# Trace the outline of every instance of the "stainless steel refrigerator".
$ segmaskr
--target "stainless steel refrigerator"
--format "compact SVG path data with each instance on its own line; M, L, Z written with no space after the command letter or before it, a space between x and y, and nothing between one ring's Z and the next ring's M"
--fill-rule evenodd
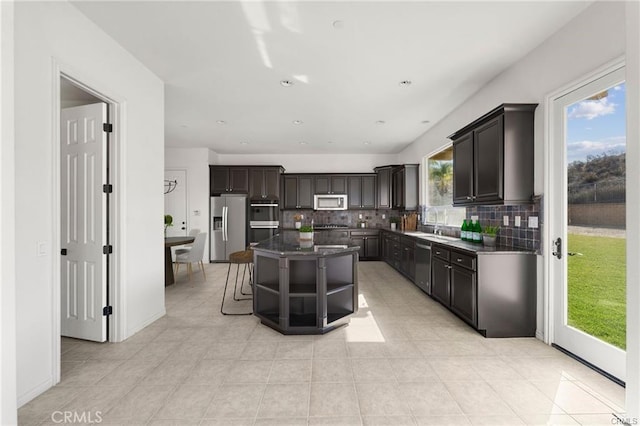
M246 247L247 213L247 197L240 195L223 195L211 197L210 213L211 211L210 240L210 260L220 262L227 261L230 254L237 251L243 251Z

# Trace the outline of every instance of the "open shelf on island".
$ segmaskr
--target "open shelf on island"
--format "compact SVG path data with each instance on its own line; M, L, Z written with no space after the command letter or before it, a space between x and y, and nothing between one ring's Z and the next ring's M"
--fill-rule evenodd
M327 295L328 295L345 290L349 290L352 291L353 287L353 283L342 284L342 283L337 284L331 283L327 283Z
M302 283L290 282L289 288L289 292L290 296L307 295L311 295L315 296L317 293L315 281L313 284L309 283Z

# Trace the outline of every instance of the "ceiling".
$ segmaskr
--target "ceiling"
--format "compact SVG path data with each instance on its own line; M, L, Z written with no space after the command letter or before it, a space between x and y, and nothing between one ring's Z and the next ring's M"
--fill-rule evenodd
M79 1L72 3L165 82L165 145L172 147L208 147L221 154L242 153L398 153L465 100L559 29L590 4L584 1L496 2L437 2L423 1L401 2L356 1L352 2L274 1L179 1ZM280 84L283 79L294 83L287 88Z

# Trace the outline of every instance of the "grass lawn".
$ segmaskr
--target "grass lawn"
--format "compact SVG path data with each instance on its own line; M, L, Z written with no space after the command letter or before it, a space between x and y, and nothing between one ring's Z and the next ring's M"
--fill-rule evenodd
M620 238L568 234L568 251L583 254L568 257L568 304L569 308L568 319L570 325L622 349L626 349L626 239Z

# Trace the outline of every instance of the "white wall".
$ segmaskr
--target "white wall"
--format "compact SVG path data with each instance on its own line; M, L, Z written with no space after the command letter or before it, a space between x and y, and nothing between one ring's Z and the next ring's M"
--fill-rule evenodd
M241 155L217 154L217 164L230 165L282 165L288 173L303 173L307 172L330 173L372 173L374 167L397 163L397 156L393 154L291 154L287 155L277 154L270 155L266 154ZM407 162L419 162L419 158L415 159Z
M622 56L625 51L625 6L623 2L599 2L592 5L568 24L513 66L501 74L471 97L452 113L436 124L427 132L399 154L401 162L412 161L425 155L446 143L449 135L502 103L538 103L535 116L535 150L534 154L535 174L534 190L536 194L541 194L544 186L544 139L545 97L552 92L589 73L608 62ZM542 258L539 258L538 279L538 335L541 335L544 327ZM517 35L512 35L513 39L517 40Z
M53 305L59 279L56 269L59 261L57 196L58 190L52 182L58 181L53 117L57 79L54 70L56 66L101 93L121 103L121 114L114 117L121 140L114 153L120 164L114 184L114 198L120 219L116 229L114 255L120 267L114 280L121 288L116 297L124 297L127 303L114 313L125 321L119 331L126 337L164 314L163 198L164 134L164 112L163 83L134 58L67 2L20 2L15 4L15 107L16 229L20 237L15 242L17 294L17 389L20 406L55 383L54 369L56 341L54 334L58 319ZM49 251L46 256L36 256L37 242L47 243Z
M13 104L14 100L13 63L13 2L2 1L0 5L0 136L0 215L0 408L0 425L13 425L17 423L16 410L16 356L15 255L14 249L15 235L14 138L14 121Z
M165 170L186 170L187 176L187 197L188 231L195 228L208 233L209 225L209 156L210 150L206 148L189 148L185 149L173 148L165 148ZM209 262L209 245L207 241L203 260ZM200 211L200 215L196 215L196 211Z

